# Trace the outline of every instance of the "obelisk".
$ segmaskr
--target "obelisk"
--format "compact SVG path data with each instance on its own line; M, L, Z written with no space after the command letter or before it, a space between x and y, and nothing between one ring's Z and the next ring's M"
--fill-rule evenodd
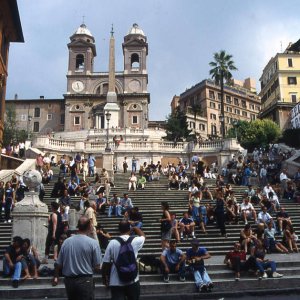
M115 71L115 43L113 27L112 26L109 48L109 83L107 97L107 102L104 108L105 115L108 111L111 115L111 117L109 123L109 127L119 127L119 111L120 109L117 103L117 96L115 86L116 86ZM105 122L105 126L107 129L107 126L108 122Z

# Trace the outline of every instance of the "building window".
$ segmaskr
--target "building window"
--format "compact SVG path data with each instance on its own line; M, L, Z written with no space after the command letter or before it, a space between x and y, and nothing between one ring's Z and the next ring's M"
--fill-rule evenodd
M203 124L199 124L199 130L204 131L205 131L205 125Z
M217 130L215 125L211 125L211 135L216 135L217 134Z
M61 114L60 119L60 123L62 126L65 122L65 115L63 114Z
M211 113L210 115L210 119L215 120L216 120L216 114Z
M239 99L238 98L234 98L234 105L239 106Z
M48 104L48 109L51 109L52 108L52 104Z
M76 71L82 72L84 69L84 58L83 54L78 54L76 57Z
M222 94L218 93L218 100L221 101L221 95Z
M221 104L218 104L218 110L222 109L221 108Z
M240 115L240 110L239 109L235 109L234 112L235 114Z
M35 118L39 118L40 116L40 107L39 109L38 107L34 109L34 116Z
M251 120L255 120L256 118L257 117L253 114L250 114L250 118Z
M297 94L291 94L291 101L292 103L296 103L297 101Z
M210 102L210 108L216 109L215 108L215 103L214 102Z
M257 106L256 104L255 108L258 112L260 110L260 106Z
M242 116L247 117L247 112L246 111L242 111Z
M231 104L231 97L230 96L226 96L226 103Z
M34 122L33 127L33 131L35 132L39 132L39 122Z
M74 125L80 125L81 123L81 117L79 116L75 116L74 119Z
M243 100L241 102L243 108L247 108L246 102L247 101Z
M254 110L255 108L254 104L250 104L249 106L251 110Z
M140 68L140 64L139 55L136 53L135 53L131 55L131 69L139 70L138 69Z
M190 122L190 127L191 129L195 129L195 122Z
M47 114L47 120L52 120L52 114Z
M293 67L293 63L292 58L288 58L288 67Z
M288 77L288 84L291 85L296 85L297 83L297 78L295 77Z
M25 114L21 114L20 119L22 121L26 121L27 119L27 115Z
M132 124L137 124L138 122L138 117L137 116L133 116L132 119Z
M226 111L232 113L232 108L228 106L226 107Z
M214 91L209 91L209 98L211 99L215 99L215 95Z

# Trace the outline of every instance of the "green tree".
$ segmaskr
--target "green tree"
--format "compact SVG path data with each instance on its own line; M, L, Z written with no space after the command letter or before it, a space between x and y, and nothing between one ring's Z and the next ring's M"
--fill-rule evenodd
M231 71L237 70L232 59L233 56L226 53L225 50L220 50L220 52L214 53L214 61L210 62L209 64L212 68L209 73L218 85L220 85L221 93L221 115L223 119L221 121L221 126L222 136L224 139L225 135L225 124L224 97L224 81L228 84L229 84L232 77Z
M188 139L190 135L191 131L188 128L187 118L185 114L178 108L174 112L167 117L166 124L166 132L167 136L165 138L166 140L176 142L181 141L184 139Z
M190 107L190 110L194 117L194 121L196 125L196 121L198 114L200 117L203 111L201 105L197 103L193 103Z
M10 104L9 104L7 105L6 106L6 110L4 124L3 141L3 145L6 146L11 143L15 143L26 140L27 136L27 131L18 129L18 123L16 117L16 110L14 105Z
M251 151L256 147L266 147L269 143L273 143L277 141L281 135L281 131L279 127L276 123L271 120L267 119L262 120L258 119L251 122L242 121L238 121L233 128L228 131L228 137L235 137L235 133L237 136L237 138L241 145L243 147L250 151Z

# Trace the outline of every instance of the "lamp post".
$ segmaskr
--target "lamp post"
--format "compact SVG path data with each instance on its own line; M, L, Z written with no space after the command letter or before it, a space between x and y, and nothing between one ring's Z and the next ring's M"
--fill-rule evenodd
M27 131L27 138L30 139L30 133L29 129L30 127L30 123L32 119L32 116L28 115Z
M111 148L109 146L109 122L111 118L111 114L108 110L105 114L107 122L107 126L106 139L106 143L105 152L111 152Z
M224 140L225 136L225 120L224 115L220 115L219 118L221 125L221 131L222 137Z
M235 121L232 123L235 130L235 137L237 141L237 129L238 121Z

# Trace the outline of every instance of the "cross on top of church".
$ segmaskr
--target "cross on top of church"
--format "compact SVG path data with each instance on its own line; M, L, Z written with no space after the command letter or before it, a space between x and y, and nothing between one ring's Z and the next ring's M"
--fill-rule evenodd
M112 23L111 32L111 33L112 38L114 34L114 30L113 25Z

